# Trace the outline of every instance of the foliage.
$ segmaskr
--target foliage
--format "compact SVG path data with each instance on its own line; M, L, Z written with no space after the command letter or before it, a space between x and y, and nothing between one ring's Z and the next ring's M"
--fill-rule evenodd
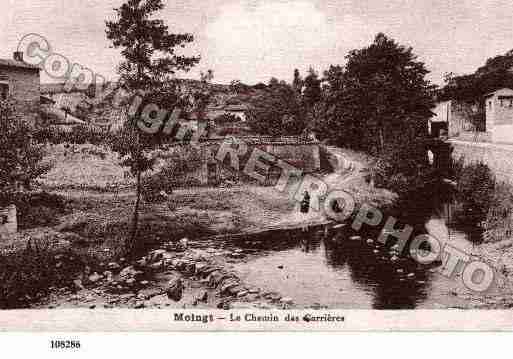
M362 49L350 51L345 69L333 65L325 74L325 115L321 125L321 129L331 129L329 137L336 143L342 146L347 146L376 155L382 154L387 146L393 144L399 136L403 136L405 132L415 137L427 137L425 122L431 115L433 104L432 94L433 88L425 78L428 72L422 62L417 61L411 49L398 44L383 34L378 34L371 45Z
M251 91L251 86L247 85L243 83L239 80L234 80L230 82L229 88L232 93L241 94L246 94Z
M272 78L267 89L251 99L250 104L250 108L247 112L248 123L252 130L259 134L266 135L277 136L286 134L291 135L298 135L305 129L305 123L304 112L295 91L291 85Z
M476 225L485 220L493 201L495 188L495 179L489 167L483 163L474 163L463 167L457 178L458 187L457 188L457 199L462 205L462 216L468 223Z
M18 192L14 193L0 193L0 207L6 206L10 204L14 204L17 210L18 226L20 229L24 229L57 225L59 216L67 211L67 204L63 197L58 195L45 192L35 193Z
M162 191L169 195L178 187L186 185L188 186L200 184L195 172L201 168L201 154L199 150L191 146L176 147L170 156L166 157L166 164L156 173L150 176L145 177L142 182L142 193L145 200L149 202L154 202L160 199L166 199L159 196Z
M11 193L17 190L21 184L26 189L30 189L31 182L36 178L50 170L49 164L43 164L44 151L42 146L35 144L32 138L32 128L24 121L16 116L13 104L9 101L0 101L0 191L3 193Z
M75 286L73 282L84 268L87 263L92 262L85 257L79 258L69 251L56 251L51 249L51 244L48 240L42 241L30 241L27 249L20 252L0 254L0 309L17 309L28 308L30 304L47 296L53 288L67 288L73 290Z
M199 62L199 58L176 54L176 48L184 46L193 41L193 36L187 33L183 34L174 34L169 32L169 28L162 20L153 18L156 13L164 8L163 0L128 0L116 9L117 19L113 21L106 21L107 37L112 43L115 48L120 48L124 60L119 67L120 81L131 93L138 94L143 97L141 108L148 104L155 104L167 110L171 110L180 105L180 97L178 93L176 83L170 79L178 71L187 71ZM139 248L137 239L138 231L139 210L142 190L141 179L143 172L152 168L154 161L150 155L152 149L159 145L161 139L155 136L141 132L138 127L138 121L141 116L140 111L134 114L129 115L123 127L119 132L112 144L112 148L123 157L123 164L130 167L132 173L136 179L136 200L133 217L131 235L126 244L127 251L131 254L136 254Z
M472 74L458 76L452 73L446 74L445 79L446 86L439 92L439 100L445 100L452 99L470 102L478 101L481 102L484 95L504 87L513 88L513 73L511 70L513 67L513 50L509 50L506 54L496 56L487 60L484 66L480 67Z
M310 68L308 74L304 80L304 88L302 92L302 101L304 105L307 109L313 108L315 104L321 100L322 93L321 88L321 80L320 80L317 72L312 68Z
M38 129L34 134L34 139L39 143L43 143L59 144L63 143L76 144L85 144L87 143L97 145L108 144L111 136L108 128L104 128L82 125L77 125L68 130L58 126L49 126Z
M297 96L301 96L302 94L304 83L303 79L302 78L298 69L295 69L294 72L294 76L292 86L293 88L296 92Z
M484 238L486 242L495 241L500 241L506 239L510 239L513 235L513 188L510 184L499 182L501 183L496 183L492 200L485 219L483 223L483 226L486 231Z

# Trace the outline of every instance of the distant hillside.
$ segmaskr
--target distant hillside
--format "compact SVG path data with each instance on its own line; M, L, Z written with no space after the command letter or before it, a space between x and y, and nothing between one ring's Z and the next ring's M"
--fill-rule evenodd
M74 89L69 92L66 91L63 83L41 84L41 93L46 96L52 98L55 102L54 107L60 110L65 110L78 119L94 124L105 126L118 124L122 117L122 109L117 107L114 103L113 92L102 93L99 97L92 96L93 93L92 88L88 90L80 90ZM212 120L225 113L231 111L240 111L249 108L252 99L265 91L266 86L262 84L255 86L250 86L240 83L235 83L231 85L217 84L204 84L197 80L186 79L181 81L181 90L186 94L202 90L207 86L207 90L212 93L211 100L207 108L206 117ZM116 84L107 84L114 87Z

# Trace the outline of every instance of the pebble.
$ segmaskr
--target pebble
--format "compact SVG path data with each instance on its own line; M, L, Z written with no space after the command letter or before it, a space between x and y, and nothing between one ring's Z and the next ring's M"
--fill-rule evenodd
M168 298L173 300L176 302L180 301L182 299L184 287L181 278L177 278L170 281L168 287L166 291Z

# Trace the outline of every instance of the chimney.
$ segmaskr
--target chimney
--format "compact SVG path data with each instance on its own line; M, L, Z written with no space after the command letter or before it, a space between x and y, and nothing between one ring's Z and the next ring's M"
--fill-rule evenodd
M23 62L23 52L19 51L15 51L17 52L14 52L13 57L15 61Z

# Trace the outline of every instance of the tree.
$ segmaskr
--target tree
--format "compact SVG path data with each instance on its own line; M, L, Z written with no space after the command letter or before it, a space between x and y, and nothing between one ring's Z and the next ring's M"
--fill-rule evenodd
M304 82L302 78L298 69L295 69L294 72L294 77L293 81L292 86L298 96L302 96Z
M36 145L32 139L31 134L32 133L31 126L21 119L16 116L14 105L8 100L1 100L0 105L0 147L0 190L3 198L7 198L22 187L29 190L32 180L47 172L51 167L42 163L44 152L42 145Z
M178 47L182 47L193 41L193 36L187 33L183 34L172 34L162 20L152 17L164 8L162 0L128 0L115 10L118 18L114 21L106 21L106 29L107 38L112 41L114 48L120 48L124 59L119 66L120 81L129 92L142 97L141 109L147 104L155 104L168 110L180 105L180 98L176 83L172 80L172 76L178 71L187 71L199 62L199 58L179 55L174 51ZM154 136L140 131L138 126L141 119L141 110L129 114L123 127L113 144L113 149L124 157L123 164L129 166L136 180L136 196L130 237L126 244L127 251L133 254L139 249L137 240L139 213L141 198L141 174L151 168L153 164L153 160L151 156L152 149L159 144L159 136Z
M385 147L398 141L404 141L404 136L425 137L427 133L426 121L432 114L434 87L424 78L428 72L423 63L418 61L411 48L400 45L380 32L371 45L362 49L351 51L347 56L347 65L342 73L339 68L333 67L327 77L327 121L332 123L341 122L336 128L344 133L337 135L338 140L355 138L358 140L349 142L357 148L378 156L384 153Z
M513 50L509 50L506 54L496 56L487 60L484 66L477 69L473 74L469 74L457 76L452 73L447 74L444 78L445 84L444 88L439 93L439 100L446 100L453 99L473 103L480 103L484 105L482 98L485 94L492 92L500 88L506 87L513 88Z
M286 83L272 78L267 89L251 99L250 108L247 112L248 122L252 130L260 134L276 136L289 134L296 135L301 134L305 127L304 113L300 102L293 87Z
M321 100L321 93L322 95L321 86L321 81L316 71L312 68L310 68L307 76L304 81L303 102L307 110L312 109L317 102Z

